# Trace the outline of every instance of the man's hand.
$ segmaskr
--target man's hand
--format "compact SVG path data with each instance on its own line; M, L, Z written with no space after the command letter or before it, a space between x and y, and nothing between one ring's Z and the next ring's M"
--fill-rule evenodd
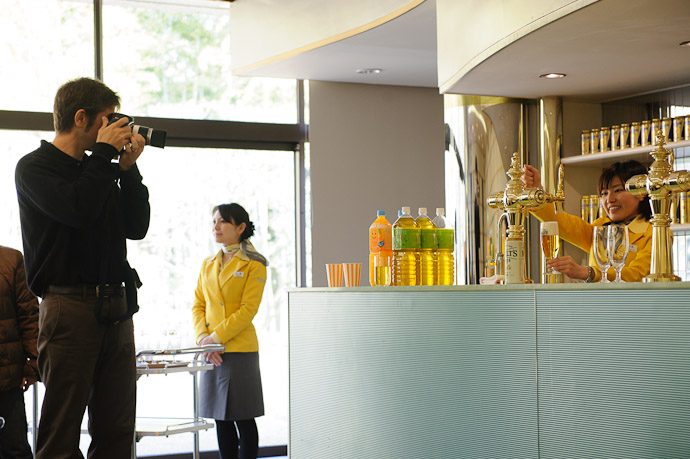
M119 153L126 145L130 143L130 140L133 135L131 127L127 125L128 118L124 117L117 120L108 126L108 120L106 116L103 116L101 128L99 129L96 141L112 145Z
M132 167L143 151L145 144L145 138L140 134L131 134L130 143L125 145L124 150L120 155L119 163L121 170L127 170Z

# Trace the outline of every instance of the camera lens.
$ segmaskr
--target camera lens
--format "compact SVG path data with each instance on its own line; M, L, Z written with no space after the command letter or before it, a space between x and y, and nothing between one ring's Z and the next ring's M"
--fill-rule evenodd
M161 148L165 147L167 131L154 129L144 126L133 124L134 120L133 118L127 115L115 112L108 115L109 125L123 117L128 119L128 125L132 127L132 131L136 134L140 134L144 137L146 145L150 145Z
M133 127L133 132L141 135L144 137L146 145L151 145L155 147L164 148L167 134L166 130L161 130L153 129L145 126L135 125Z

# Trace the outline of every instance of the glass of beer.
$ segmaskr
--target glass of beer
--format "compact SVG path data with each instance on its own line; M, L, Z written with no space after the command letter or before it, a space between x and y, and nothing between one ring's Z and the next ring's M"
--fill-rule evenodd
M392 261L390 256L378 254L374 256L374 280L375 286L390 286L391 282L391 263Z
M547 261L552 259L558 257L560 250L560 241L558 229L558 223L554 221L547 222L542 222L540 226L540 237L542 249L545 257ZM552 268L546 269L546 274L556 274L557 272Z

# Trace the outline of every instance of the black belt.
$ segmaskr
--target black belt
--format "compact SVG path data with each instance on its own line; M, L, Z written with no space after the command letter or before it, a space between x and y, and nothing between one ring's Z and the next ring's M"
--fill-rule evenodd
M74 285L49 285L45 290L44 295L50 294L73 295L85 297L88 296L99 296L104 298L124 295L124 286L120 285L113 285L107 284L103 287L93 284L76 284Z

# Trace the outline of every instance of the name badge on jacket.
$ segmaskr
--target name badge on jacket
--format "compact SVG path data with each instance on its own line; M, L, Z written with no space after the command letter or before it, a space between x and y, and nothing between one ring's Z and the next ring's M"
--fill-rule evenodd
M238 271L237 271L233 273L233 277L237 277L242 278L244 277L244 272Z

